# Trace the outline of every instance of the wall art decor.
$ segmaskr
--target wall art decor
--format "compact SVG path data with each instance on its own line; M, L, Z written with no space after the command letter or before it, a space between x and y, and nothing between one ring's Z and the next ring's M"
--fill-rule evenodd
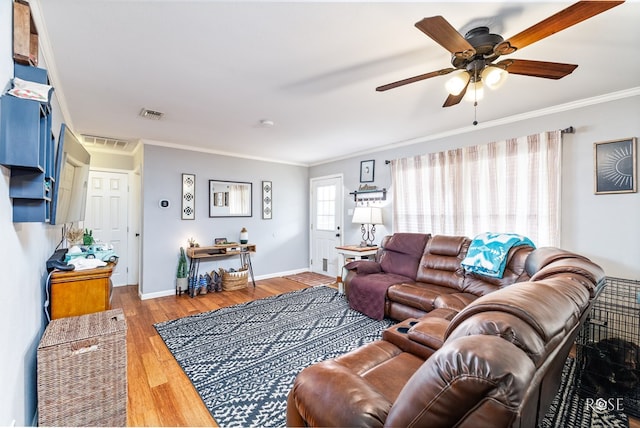
M195 174L186 174L182 173L182 205L181 218L184 220L195 220Z
M262 219L272 219L272 201L273 203L272 194L272 181L262 181Z
M217 180L209 180L209 217L252 217L252 183L248 182L237 182Z
M370 182L374 182L374 176L375 160L367 160L365 161L361 161L360 166L360 183Z
M637 139L635 137L624 139L594 143L594 180L595 194L628 193L632 193L637 192Z

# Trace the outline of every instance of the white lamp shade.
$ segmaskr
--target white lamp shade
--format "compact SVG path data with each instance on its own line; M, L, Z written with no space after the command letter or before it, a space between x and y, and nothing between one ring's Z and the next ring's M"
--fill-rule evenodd
M382 215L382 209L379 207L355 207L352 222L359 224L383 224Z
M467 85L470 79L470 74L465 70L456 72L445 84L445 87L448 93L455 96L459 95L464 89Z
M484 90L483 86L482 81L478 81L470 83L463 99L469 102L473 102L482 100L484 96Z
M507 70L494 66L487 66L482 72L482 80L485 86L492 90L498 89L505 82L507 78L508 74Z

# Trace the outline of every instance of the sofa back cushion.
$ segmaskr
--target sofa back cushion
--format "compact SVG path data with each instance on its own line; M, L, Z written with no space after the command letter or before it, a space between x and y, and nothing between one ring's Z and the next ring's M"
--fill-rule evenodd
M451 288L457 290L462 291L464 279L464 272L461 266L461 261L465 257L471 241L469 238L462 236L454 236L436 235L430 239L425 248L416 277L417 281Z
M540 247L533 251L528 259L527 257L525 268L530 277L535 274L547 265L556 261L571 258L579 258L584 260L588 260L587 258L577 254L555 247Z
M585 310L590 306L590 296L589 289L572 275L566 273L561 276L535 282L531 281L519 283L479 298L471 303L452 320L445 334L445 341L468 335L496 335L514 344L527 354L537 367L558 344L580 321Z
M531 422L520 424L516 423L520 410L536 372L534 365L518 348L498 337L478 336L467 336L450 341L428 358L409 380L396 399L385 421L384 427L485 427L536 426Z
M475 273L466 272L464 280L463 289L465 292L480 296L488 294L506 286L519 282L525 281L531 278L525 268L525 264L530 254L534 251L533 247L526 245L512 247L508 252L506 265L503 276L499 278L490 277Z
M404 276L415 280L419 262L427 243L431 237L431 234L408 233L395 233L384 238L381 245L381 249L378 254L378 260L384 272L392 273Z
M575 281L580 281L584 287L588 289L591 298L595 298L599 293L605 284L605 274L601 267L587 259L583 258L568 258L563 260L557 260L547 265L532 276L531 281L537 281L556 278L555 277L570 274Z

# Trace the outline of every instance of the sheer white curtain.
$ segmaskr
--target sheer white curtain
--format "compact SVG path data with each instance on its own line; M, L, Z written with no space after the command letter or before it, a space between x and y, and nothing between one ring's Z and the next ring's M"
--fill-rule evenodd
M249 186L242 184L234 184L229 186L229 208L230 214L246 214L250 213L248 203L250 203L250 199Z
M428 232L434 234L466 235L472 238L476 235L487 231L517 233L527 236L538 246L558 246L560 241L561 143L561 131L553 131L481 145L462 148L392 161L393 226L395 232Z

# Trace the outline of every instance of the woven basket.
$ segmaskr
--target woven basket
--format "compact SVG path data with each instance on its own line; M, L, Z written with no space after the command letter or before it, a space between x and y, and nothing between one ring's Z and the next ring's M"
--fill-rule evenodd
M37 386L39 426L127 426L127 383L126 322L121 308L74 317L61 318L52 321L47 327L37 349Z
M246 288L248 285L248 269L245 267L238 271L232 272L228 272L221 268L219 272L222 279L222 289L225 291L238 290L236 289Z

